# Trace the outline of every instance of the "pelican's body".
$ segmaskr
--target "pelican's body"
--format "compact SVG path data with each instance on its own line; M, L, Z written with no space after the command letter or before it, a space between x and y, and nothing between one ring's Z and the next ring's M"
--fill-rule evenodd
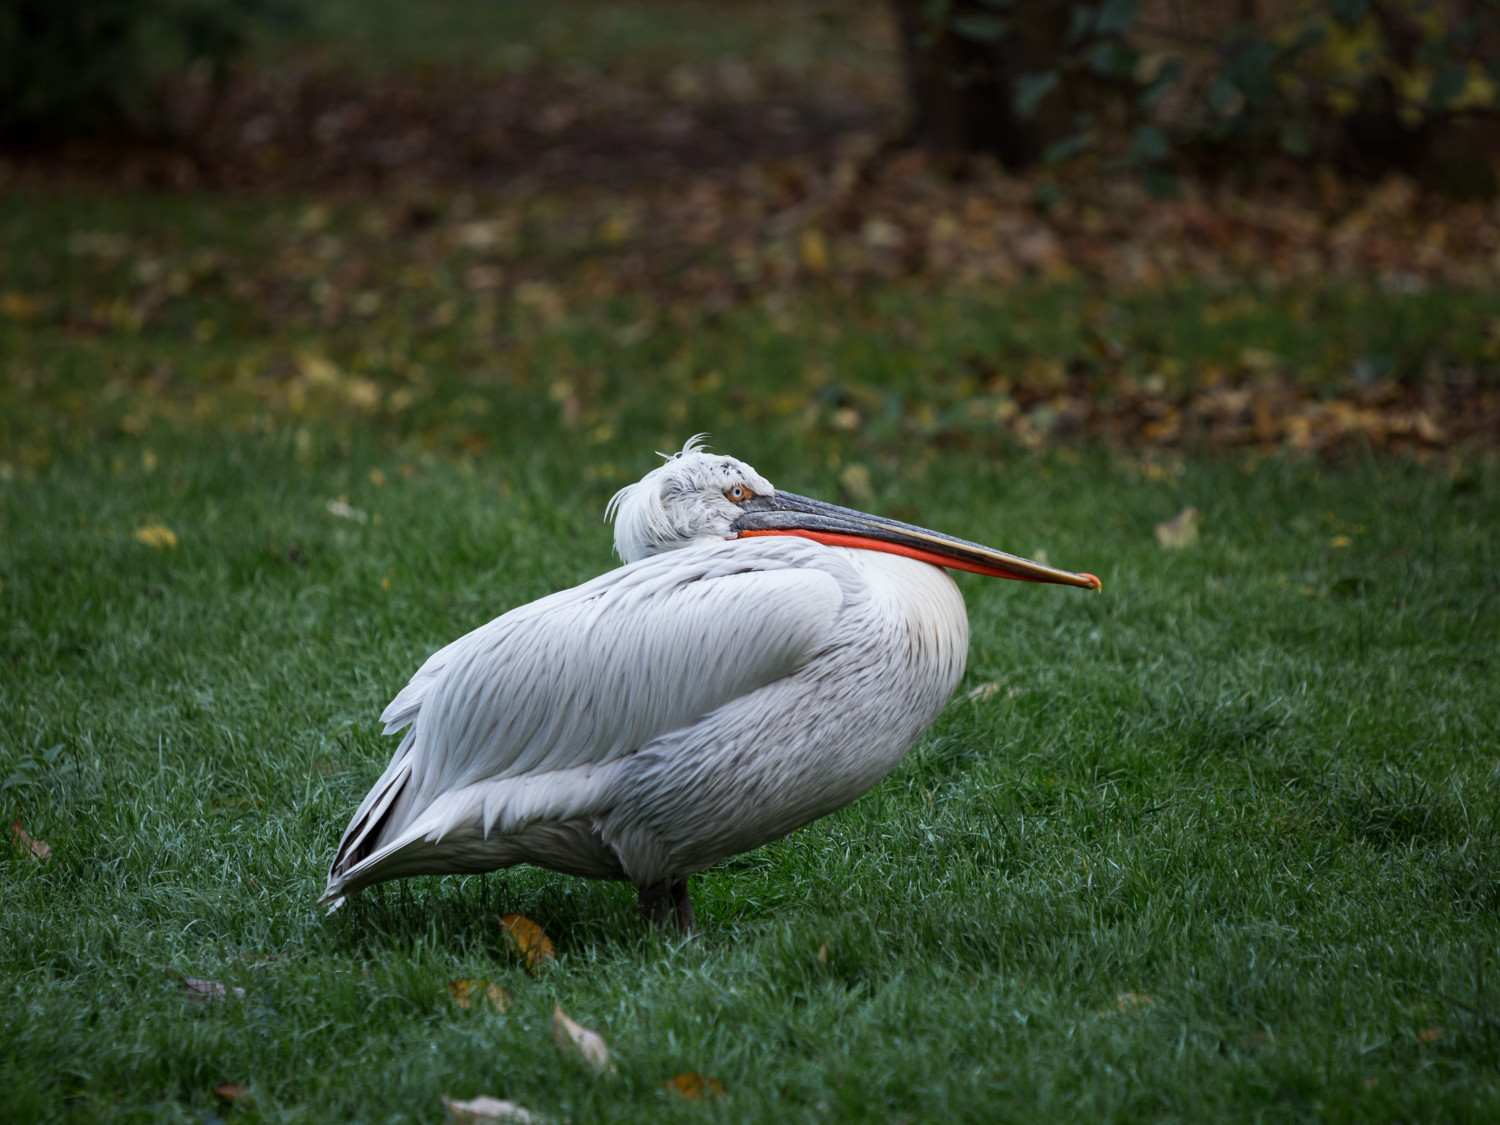
M642 903L660 918L669 891L681 925L692 925L685 878L723 858L757 847L852 801L886 776L939 713L963 673L969 627L962 595L945 570L901 547L828 545L851 537L819 532L846 510L782 494L741 463L690 446L617 499L617 544L628 565L503 615L433 654L383 714L388 732L408 728L392 762L359 809L340 843L323 901L333 901L374 882L420 873L479 872L525 862L576 875L629 880L642 889ZM815 514L785 531L792 500ZM683 475L705 478L694 490L674 488Z

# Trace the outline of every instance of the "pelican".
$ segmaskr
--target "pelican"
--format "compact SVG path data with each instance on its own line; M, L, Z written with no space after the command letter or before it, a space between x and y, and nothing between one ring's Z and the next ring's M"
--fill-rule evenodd
M967 608L947 569L1099 590L1099 578L1058 569L934 531L779 490L745 462L708 452L698 435L638 482L619 490L608 506L622 567L507 612L434 653L382 713L386 734L406 731L389 765L357 809L338 846L320 902L333 907L368 885L415 874L479 873L525 862L576 876L631 881L649 920L693 929L687 878L728 857L770 842L856 799L886 777L939 714L963 674L968 644Z

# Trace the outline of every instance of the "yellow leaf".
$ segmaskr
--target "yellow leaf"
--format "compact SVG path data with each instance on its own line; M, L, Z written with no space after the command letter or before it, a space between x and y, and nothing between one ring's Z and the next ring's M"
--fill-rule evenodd
M139 542L159 550L174 549L178 548L178 539L174 532L161 524L153 524L141 528L137 530L134 537Z
M504 1013L513 1002L513 995L506 989L499 985L482 980L468 979L450 981L448 988L455 1004L459 1007L466 1010L472 1006L476 996L482 997L495 1012Z
M705 1096L722 1097L727 1095L727 1089L718 1081L695 1072L685 1072L663 1083L662 1086L685 1100L695 1102L702 1100Z
M1334 549L1351 547L1352 542L1351 538L1346 535L1336 535L1329 540L1329 547Z
M533 921L519 914L507 914L500 919L502 933L511 947L524 961L528 969L534 971L555 958L554 945L539 925Z
M820 231L810 227L801 233L800 248L802 263L809 272L818 275L827 274L829 267L829 256L826 242Z
M387 478L384 472L378 468L371 468L367 475L370 482L377 487L383 487L387 482Z
M1173 518L1155 525L1155 535L1162 548L1168 550L1177 550L1190 547L1197 542L1198 534L1199 513L1195 507L1189 505Z

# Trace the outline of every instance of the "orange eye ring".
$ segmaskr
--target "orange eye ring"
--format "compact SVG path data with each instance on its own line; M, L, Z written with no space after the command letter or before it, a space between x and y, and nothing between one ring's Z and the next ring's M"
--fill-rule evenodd
M754 497L753 491L740 484L735 484L723 492L726 498L735 503L741 503Z

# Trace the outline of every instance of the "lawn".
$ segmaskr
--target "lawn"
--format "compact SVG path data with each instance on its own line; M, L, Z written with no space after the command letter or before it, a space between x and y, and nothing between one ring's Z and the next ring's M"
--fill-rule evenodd
M198 193L29 183L0 187L0 819L0 1001L0 1116L6 1121L440 1121L443 1097L508 1097L549 1121L1485 1121L1500 1115L1500 596L1500 465L1405 410L1455 386L1493 408L1500 356L1492 283L1414 284L1233 272L1122 286L1058 269L999 285L943 276L840 276L857 239L827 249L792 230L734 290L691 280L748 260L732 245L651 246L672 265L640 273L620 196L540 190L532 196ZM1103 578L1103 594L958 576L974 627L967 675L944 714L886 782L843 811L692 879L700 933L684 941L648 929L630 888L526 870L388 884L330 916L313 905L341 830L393 750L376 716L430 651L499 613L614 566L603 508L611 493L699 429L780 486L890 514ZM1246 388L1324 427L1341 395L1373 394L1341 440L1298 445L1292 428L1171 430L1172 405ZM608 1041L618 1074L597 1077L554 1045L555 1005ZM501 931L511 912L541 924L558 956L530 972ZM514 995L507 1011L455 1003L451 982L494 981ZM1105 442L1070 413L1083 401L1129 417ZM1168 550L1153 529L1193 506L1197 538ZM663 1085L691 1071L728 1091L691 1103ZM371 54L406 67L408 40L374 23ZM443 6L452 51L470 34Z

